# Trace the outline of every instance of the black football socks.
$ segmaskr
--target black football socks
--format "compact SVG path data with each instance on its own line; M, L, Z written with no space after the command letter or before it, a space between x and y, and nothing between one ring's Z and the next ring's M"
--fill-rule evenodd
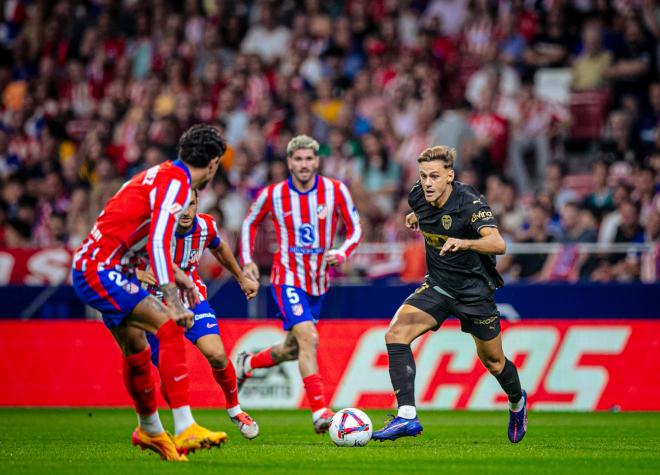
M389 358L389 374L399 407L404 406L415 406L414 389L414 384L416 368L410 345L406 344L392 343L386 345Z
M495 376L500 385L507 395L510 402L515 404L515 403L519 402L522 396L522 391L518 373L516 367L510 360L506 359L504 367L501 373Z

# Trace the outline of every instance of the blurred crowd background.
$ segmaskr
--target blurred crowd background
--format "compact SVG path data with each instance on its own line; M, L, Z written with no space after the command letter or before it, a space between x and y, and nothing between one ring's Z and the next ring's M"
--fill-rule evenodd
M660 267L658 244L660 237L660 4L652 0L350 0L342 1L105 0L3 1L0 14L0 247L78 246L106 201L128 177L175 156L180 133L197 121L213 123L222 129L231 147L215 180L201 195L200 210L215 215L225 239L235 246L246 209L263 186L286 178L285 145L292 136L305 132L321 142L322 173L348 183L363 219L367 253L342 272L374 277L395 274L412 281L424 274L423 241L403 228L409 187L416 181L416 158L425 147L440 144L456 147L458 180L472 184L485 194L509 243L561 243L560 252L507 255L498 263L507 280L655 281ZM652 252L581 253L577 243L631 243L651 243ZM266 229L259 239L260 261L267 268L273 237Z

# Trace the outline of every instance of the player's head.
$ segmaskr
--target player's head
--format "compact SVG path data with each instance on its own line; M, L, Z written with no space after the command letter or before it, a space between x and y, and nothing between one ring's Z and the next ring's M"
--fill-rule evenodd
M420 182L423 189L426 200L431 203L435 202L442 197L449 188L455 177L453 166L456 154L455 149L445 146L436 146L426 149L420 154L417 160L419 168Z
M291 139L287 145L287 160L290 173L294 176L296 180L304 184L315 178L320 162L318 155L319 143L311 137L306 135L298 135Z
M196 188L202 188L212 179L216 172L219 164L220 159L227 149L227 144L216 127L205 124L196 124L188 129L181 137L178 144L178 150L179 158L190 167L201 171L195 175L200 175Z
M198 203L198 193L197 189L192 189L189 203L187 207L180 216L177 227L177 231L181 234L189 230L193 225L195 217L197 213Z

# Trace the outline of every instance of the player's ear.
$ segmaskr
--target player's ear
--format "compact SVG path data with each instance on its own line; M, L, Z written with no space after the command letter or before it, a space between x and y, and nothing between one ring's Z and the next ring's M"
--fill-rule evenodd
M448 184L453 182L454 181L455 173L453 169L450 169L447 176L447 182Z

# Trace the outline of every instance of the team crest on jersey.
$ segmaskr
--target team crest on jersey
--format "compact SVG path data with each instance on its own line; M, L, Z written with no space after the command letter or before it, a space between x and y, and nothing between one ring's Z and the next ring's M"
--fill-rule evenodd
M193 263L194 264L199 262L199 257L200 259L199 252L196 250L192 250L190 254L189 263Z
M169 206L168 211L170 214L175 215L182 211L183 207L178 203L173 203L173 204Z
M298 303L299 304L292 305L291 308L293 315L298 317L302 315L304 310L302 304Z
M317 215L319 219L325 219L327 216L327 206L325 205L318 205L317 210Z
M139 288L135 283L129 282L122 286L123 289L130 294L134 294L138 293L139 289Z
M441 219L441 222L444 228L448 230L451 227L452 223L452 219L450 215L443 215Z

